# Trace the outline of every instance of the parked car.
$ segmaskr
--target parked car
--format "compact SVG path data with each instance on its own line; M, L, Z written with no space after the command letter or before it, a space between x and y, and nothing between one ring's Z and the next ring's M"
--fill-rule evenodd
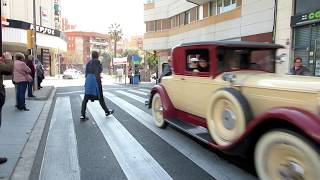
M63 78L66 79L75 79L79 78L81 73L79 73L81 72L75 69L66 69L63 74Z
M275 74L276 50L283 47L275 44L252 42L214 41L216 42L199 42L182 44L172 49L173 75L163 77L161 83L152 88L149 101L147 103L151 109L155 125L161 128L165 128L167 124L174 126L214 148L229 154L236 154L254 158L255 168L259 178L263 180L298 179L315 180L320 178L320 78L312 77Z

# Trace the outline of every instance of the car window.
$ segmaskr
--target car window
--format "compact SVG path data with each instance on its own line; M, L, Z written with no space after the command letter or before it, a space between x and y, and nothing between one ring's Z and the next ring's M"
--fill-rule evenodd
M210 68L209 53L208 49L191 49L187 50L186 51L186 71L193 72L209 72Z
M256 49L234 48L218 48L216 52L217 68L217 72L219 73L227 71L246 70L259 70L269 72L274 72L275 70L275 51L273 50Z

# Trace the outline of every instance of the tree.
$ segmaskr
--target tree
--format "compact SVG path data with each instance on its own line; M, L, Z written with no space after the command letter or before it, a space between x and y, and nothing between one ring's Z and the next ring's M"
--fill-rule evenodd
M112 59L112 55L110 54L108 53L110 52L106 52L102 54L102 58L101 63L103 67L104 72L106 72L106 70L110 70L110 63Z
M120 24L115 23L110 25L108 35L111 40L113 40L114 44L114 57L116 57L117 47L117 42L122 39L123 34L122 31L122 27L121 29ZM112 68L113 66L113 59L112 61Z
M156 53L147 53L145 57L145 59L147 62L149 66L149 69L153 71L156 71L157 67L158 59L156 55Z

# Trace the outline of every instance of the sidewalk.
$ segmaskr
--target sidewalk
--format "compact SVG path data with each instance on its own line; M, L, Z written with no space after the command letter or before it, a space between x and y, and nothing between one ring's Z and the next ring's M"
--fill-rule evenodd
M54 93L55 93L55 89L53 86L45 87L40 90L35 91L34 94L37 98L26 99L27 108L31 111L20 111L15 108L15 92L14 88L6 88L6 101L3 107L2 112L2 125L0 129L0 156L4 156L8 158L8 161L0 166L0 180L6 179L10 179L14 170L17 170L17 166L26 159L32 160L32 153L34 157L37 150L38 145L34 138L32 138L35 131L43 131L37 124L46 122L46 118L42 118L48 116L53 96L49 96ZM35 152L28 152L28 144L31 144L37 149L33 150ZM22 165L28 167L27 170L32 168L33 161L28 161L28 164ZM28 175L21 178L23 179L27 179ZM39 139L39 144L42 134Z

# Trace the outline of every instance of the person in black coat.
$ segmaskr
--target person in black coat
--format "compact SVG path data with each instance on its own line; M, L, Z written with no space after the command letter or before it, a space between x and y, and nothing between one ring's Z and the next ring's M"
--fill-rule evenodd
M26 63L27 65L31 70L30 76L32 77L33 81L29 82L28 83L28 97L36 97L33 94L33 85L35 76L35 67L33 63L33 56L29 55L27 60Z
M105 112L105 115L108 116L114 113L114 110L110 109L108 109L105 103L102 88L101 76L100 75L103 69L101 63L98 59L99 55L97 51L93 51L92 54L92 59L87 63L85 73L85 94L84 98L82 102L81 113L80 119L82 120L86 120L89 118L85 116L86 112L86 107L87 103L89 100L93 101L95 100L99 100L101 106Z

